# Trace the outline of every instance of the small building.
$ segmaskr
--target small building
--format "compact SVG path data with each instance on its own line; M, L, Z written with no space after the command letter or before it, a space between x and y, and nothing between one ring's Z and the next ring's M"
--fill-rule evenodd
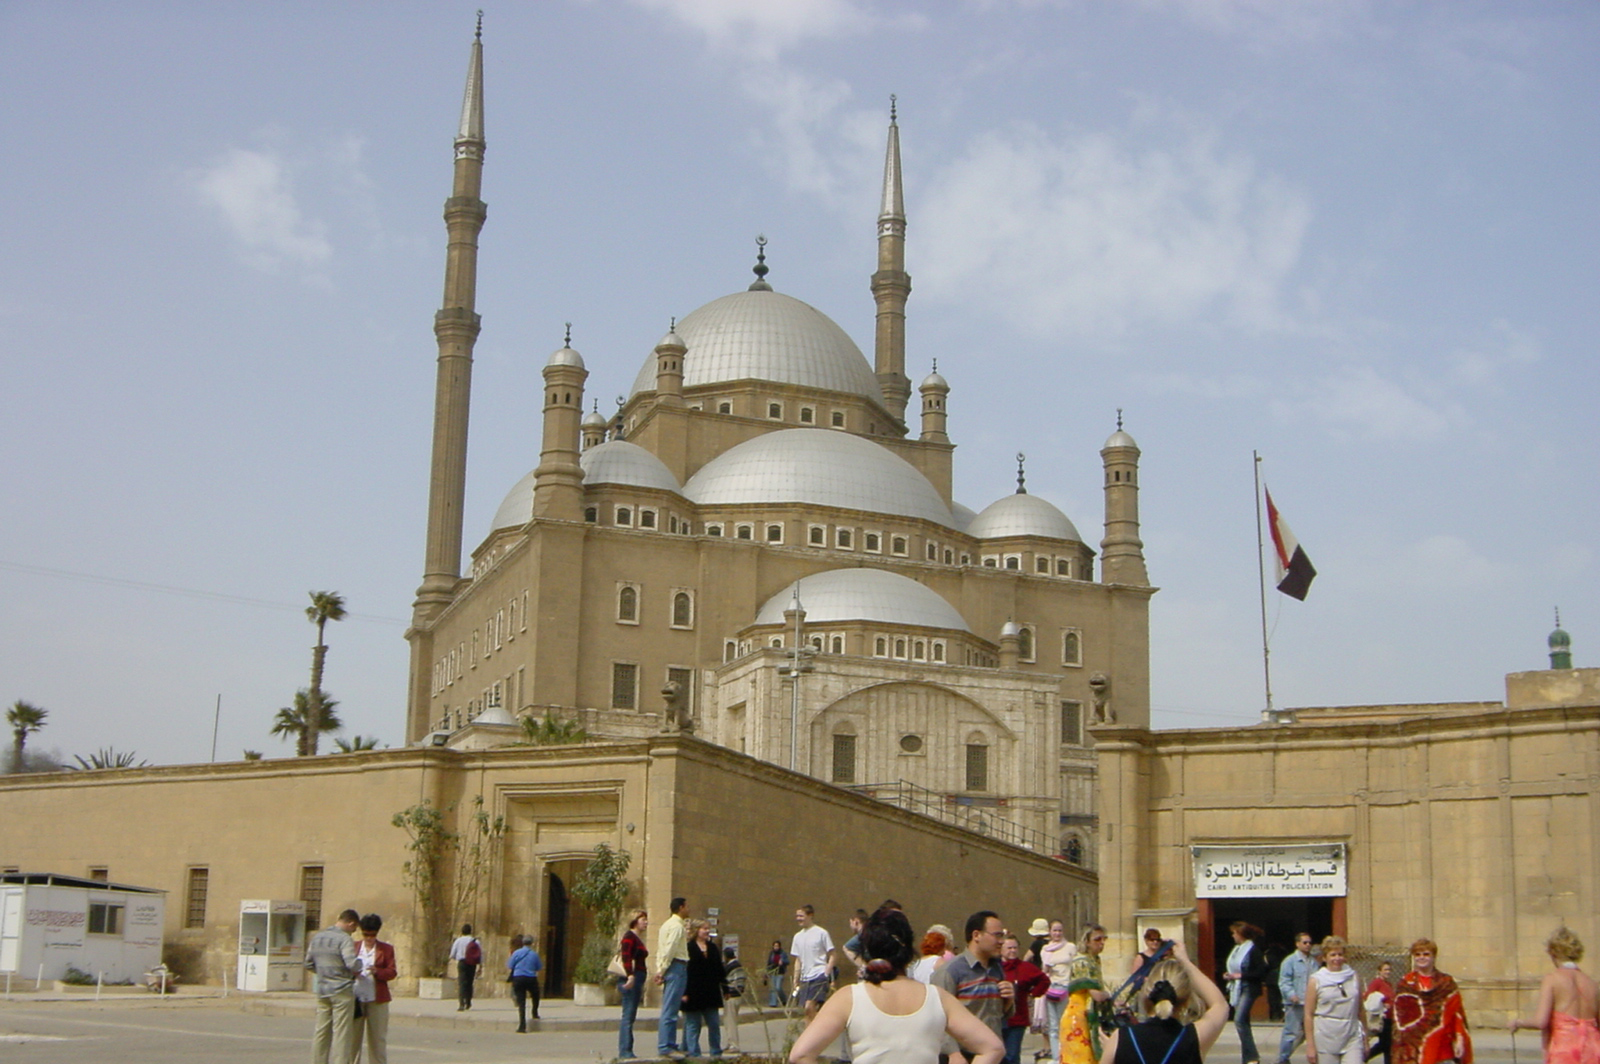
M70 967L112 983L135 979L162 962L165 890L50 873L0 873L0 972L48 980L64 979Z

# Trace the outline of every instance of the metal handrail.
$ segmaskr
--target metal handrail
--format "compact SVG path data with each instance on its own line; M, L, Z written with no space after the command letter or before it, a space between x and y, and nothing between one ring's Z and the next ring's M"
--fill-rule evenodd
M850 785L846 789L914 813L918 813L947 824L963 828L988 838L1040 854L1058 856L1059 842L1046 833L1014 823L1004 817L985 812L983 807L960 802L956 796L935 791L901 778L892 782Z

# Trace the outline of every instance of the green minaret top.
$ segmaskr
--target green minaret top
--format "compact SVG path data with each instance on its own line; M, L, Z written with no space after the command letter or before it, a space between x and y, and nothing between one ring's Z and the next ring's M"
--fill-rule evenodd
M1560 627L1559 608L1555 613L1556 628L1548 636L1547 644L1549 648L1550 668L1554 670L1566 670L1572 668L1571 649L1571 636Z

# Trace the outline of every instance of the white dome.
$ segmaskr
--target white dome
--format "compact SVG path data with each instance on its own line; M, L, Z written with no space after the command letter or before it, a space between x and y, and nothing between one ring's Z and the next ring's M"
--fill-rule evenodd
M919 391L923 391L931 389L949 391L949 387L948 383L944 377L936 371L934 371L924 378L919 387Z
M508 528L520 527L531 520L535 478L535 471L530 471L519 480L508 493L495 513L490 531L493 532Z
M878 569L850 568L828 571L803 578L797 585L807 625L862 621L898 625L908 625L970 632L970 628L955 607L933 590L902 575ZM797 586L792 584L767 600L753 623L757 625L784 624L783 612L790 607Z
M672 473L654 454L635 444L624 441L612 441L596 445L584 451L580 457L586 485L609 484L652 488L681 494L681 487Z
M584 368L585 364L580 354L569 346L565 346L551 354L547 362L547 366L573 366L579 368Z
M1056 507L1038 496L1016 493L1002 498L984 509L964 530L977 539L995 539L1013 537L1033 537L1082 542L1081 537L1071 521Z
M1128 447L1137 449L1137 444L1129 434L1119 428L1109 437L1103 449L1108 449L1120 447Z
M953 528L951 512L929 480L905 460L867 439L841 432L819 429L789 429L764 434L727 450L700 469L686 484L682 494L700 506L801 503L923 519Z
M580 458L586 484L609 484L659 489L681 494L681 489L672 473L657 457L637 445L623 441L611 441L594 446L583 452ZM494 517L490 532L525 525L531 518L536 472L530 471L516 483L503 500Z
M977 517L977 512L958 502L952 502L951 511L955 522L953 527L964 532L968 530L971 524Z
M687 350L683 362L685 388L750 379L784 383L863 396L882 404L882 393L873 370L858 347L836 323L811 306L781 293L760 290L737 292L708 303L678 322L675 330ZM645 360L630 394L655 390L657 369L654 353Z

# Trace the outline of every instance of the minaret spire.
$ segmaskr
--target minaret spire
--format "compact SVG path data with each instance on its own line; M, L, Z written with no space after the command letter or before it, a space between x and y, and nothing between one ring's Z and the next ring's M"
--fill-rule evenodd
M411 684L408 702L408 739L416 739L427 729L432 659L431 623L452 601L460 575L472 356L481 321L475 310L478 237L486 217L486 206L480 198L484 152L481 14L471 49L459 131L454 142L454 176L451 196L443 208L448 237L443 300L434 325L438 348L435 410L424 575L415 600L411 632Z
M878 269L871 278L871 287L877 307L875 347L875 369L889 412L903 423L911 390L905 371L905 307L911 288L909 275L905 271L905 218L896 98L891 95L891 112L887 143L881 204L877 227L878 239Z

